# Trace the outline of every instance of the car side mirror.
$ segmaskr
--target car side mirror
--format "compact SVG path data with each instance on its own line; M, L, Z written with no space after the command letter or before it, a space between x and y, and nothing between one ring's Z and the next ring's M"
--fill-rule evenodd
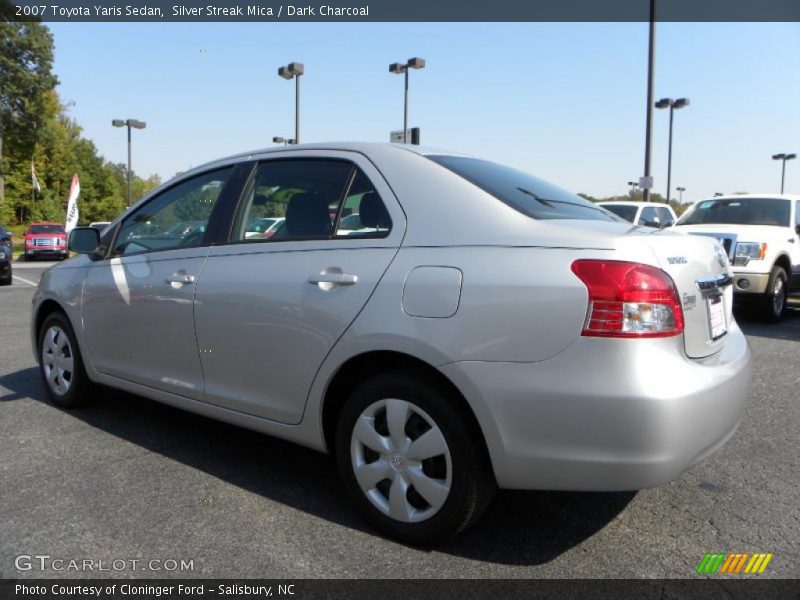
M69 235L68 246L69 250L82 254L92 254L96 253L100 245L100 234L97 229L90 227L77 227L72 230Z
M800 237L800 224L796 224L795 227L795 231Z

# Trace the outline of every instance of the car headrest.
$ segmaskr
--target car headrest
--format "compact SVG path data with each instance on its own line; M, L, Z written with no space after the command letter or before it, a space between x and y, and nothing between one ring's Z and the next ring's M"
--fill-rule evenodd
M391 224L391 220L385 206L376 192L372 191L363 194L360 202L359 214L363 227L370 228L388 228Z
M299 193L291 197L286 210L284 227L288 235L292 237L310 237L329 236L332 225L326 200L313 193Z

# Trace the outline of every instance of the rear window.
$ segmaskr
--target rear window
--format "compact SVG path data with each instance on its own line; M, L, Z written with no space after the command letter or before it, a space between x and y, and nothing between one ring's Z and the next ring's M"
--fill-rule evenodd
M602 205L603 208L610 211L625 220L633 223L636 217L638 207L626 205Z
M678 221L678 225L713 224L769 225L776 226L789 226L790 214L790 201L781 199L759 198L730 198L728 199L705 200L698 203Z
M442 155L431 155L426 157L460 176L523 214L536 219L580 219L614 221L620 220L585 199L517 169L481 159Z
M55 233L66 233L63 227L59 225L33 225L28 229L28 233L32 234Z

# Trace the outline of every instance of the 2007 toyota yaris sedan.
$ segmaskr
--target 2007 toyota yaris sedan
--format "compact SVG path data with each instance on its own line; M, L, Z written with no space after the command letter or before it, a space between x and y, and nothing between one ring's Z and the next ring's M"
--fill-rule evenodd
M319 144L260 151L227 158L187 172L141 200L104 231L80 227L71 233L70 248L83 254L45 272L33 299L33 342L45 388L55 404L71 407L91 399L93 384L104 384L334 454L354 504L376 529L414 544L433 544L471 525L487 507L495 489L630 490L663 484L720 447L736 430L750 388L750 352L732 313L731 270L716 240L633 226L583 199L518 170L481 159L412 147L375 144ZM271 237L255 235L247 228L265 218L284 219Z

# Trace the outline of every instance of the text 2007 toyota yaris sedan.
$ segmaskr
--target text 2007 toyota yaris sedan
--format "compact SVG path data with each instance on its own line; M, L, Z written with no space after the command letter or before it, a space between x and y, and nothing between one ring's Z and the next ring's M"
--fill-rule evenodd
M44 273L33 302L33 341L44 384L54 403L70 407L90 399L95 382L334 453L354 503L373 525L390 536L415 543L433 543L474 523L489 503L494 489L629 490L666 483L722 445L735 431L749 390L751 354L732 313L731 271L725 254L713 239L636 227L576 196L518 170L476 158L399 146L372 144L320 144L260 151L223 159L179 176L132 207L102 234L86 227L72 231L71 248L84 254ZM267 217L281 223L269 236L249 229Z

